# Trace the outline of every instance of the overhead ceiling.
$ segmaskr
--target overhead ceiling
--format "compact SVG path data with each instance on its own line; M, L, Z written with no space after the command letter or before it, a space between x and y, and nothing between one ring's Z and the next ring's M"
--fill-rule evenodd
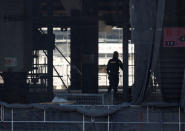
M85 0L76 0L76 2L73 1L75 0L52 0L52 2L49 0L37 0L34 4L34 14L35 14L39 17L45 17L49 16L49 8L52 8L52 13L53 19L56 18L56 20L60 18L58 17L63 17L67 18L68 23L71 18L72 11L79 11L81 16L89 16L87 15L97 16L99 20L103 21L108 25L117 26L121 26L124 24L128 24L129 18L129 0L91 0L93 1Z

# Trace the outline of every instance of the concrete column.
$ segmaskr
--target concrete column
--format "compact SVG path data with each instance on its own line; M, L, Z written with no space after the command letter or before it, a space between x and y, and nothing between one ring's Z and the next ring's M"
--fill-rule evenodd
M128 59L129 61L128 56L129 58L128 51L128 41L130 38L131 33L129 29L130 27L130 10L129 8L130 4L129 6L130 1L129 0L125 0L124 3L122 11L124 12L122 17L123 19L123 96L124 102L128 102L129 100L130 95L129 94L129 72Z
M53 28L54 27L50 26L48 28L49 41L49 45L50 45L47 50L48 68L48 90L47 88L48 93L48 97L51 99L52 99L54 95L53 92L53 54L54 44L55 44L53 40Z
M71 72L71 89L81 89L83 93L97 93L98 91L98 30L97 5L97 0L90 1L88 0L83 0L82 9L80 10L76 10L72 12L73 19L73 23L71 29L71 61L72 65ZM79 72L80 70L81 74ZM75 68L77 67L78 69Z
M97 93L98 91L98 19L96 18L87 17L86 20L86 21L82 27L83 41L83 55L82 62L83 62L82 66L82 70L83 76L82 75L83 92L86 93Z
M48 93L48 97L52 100L53 96L54 96L53 91L53 51L55 43L55 41L53 41L53 26L51 25L49 25L48 28L49 44L49 46L47 50L47 53L48 57L47 55L48 60L47 58L48 66L48 90L47 88ZM53 7L51 6L48 8L49 16L52 16L53 14ZM52 5L52 0L49 0L49 4Z
M98 91L98 21L97 17L88 16L84 16L79 18L78 19L73 25L71 28L71 61L72 65L71 74L71 89L76 89L74 90L82 89L83 94L84 93L97 93ZM73 68L74 66L78 68L82 73L81 76L77 70Z
M82 72L81 68L82 66L82 45L83 47L82 43L83 35L81 34L81 30L77 23L79 22L75 21L73 25L72 23L71 30L71 47L70 45L71 51L71 85L70 89L73 90L81 90L82 88L82 75L76 70L80 70L78 71Z

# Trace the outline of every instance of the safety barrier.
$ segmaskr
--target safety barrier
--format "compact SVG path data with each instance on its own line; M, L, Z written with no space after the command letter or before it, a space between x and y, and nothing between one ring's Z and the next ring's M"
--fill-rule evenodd
M118 110L115 110L114 109L118 107L115 105L98 105L94 106L88 105L84 106L78 105L72 105L70 106L66 106L66 111L57 110L59 109L54 110L49 108L33 110L35 109L31 109L11 108L1 106L0 129L2 131L25 131L29 130L30 131L34 130L53 131L73 131L71 130L80 131L100 131L98 130L105 131L149 131L147 130L154 131L158 130L169 131L184 131L185 119L184 120L185 113L178 107L169 107L159 108L147 106L145 107L137 106L123 107ZM70 109L72 107L77 107L85 110L80 112L75 112ZM102 111L103 109L109 112L102 115L103 114L98 114L97 110L98 111ZM67 107L69 109L67 112ZM110 111L113 110L113 112ZM35 118L32 117L35 116Z

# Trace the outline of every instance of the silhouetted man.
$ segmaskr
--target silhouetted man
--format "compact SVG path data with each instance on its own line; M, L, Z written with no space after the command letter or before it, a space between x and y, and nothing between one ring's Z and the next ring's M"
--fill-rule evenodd
M116 50L113 54L113 58L108 61L107 68L107 72L109 76L108 79L109 77L109 85L108 92L110 93L112 89L114 90L114 94L118 93L117 92L117 90L119 82L119 69L120 67L123 71L123 62L122 64L121 60L119 60L118 56L119 56L117 51Z

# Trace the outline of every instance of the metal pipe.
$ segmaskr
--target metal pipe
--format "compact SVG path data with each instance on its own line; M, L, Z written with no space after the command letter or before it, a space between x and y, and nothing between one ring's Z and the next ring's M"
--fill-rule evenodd
M82 74L82 73L79 68L75 65L71 65L71 64L63 54L58 48L59 47L55 46L56 50L61 54L59 55L63 55L62 56L68 63L68 64L72 66L71 70L72 69L73 69L77 71L81 76Z
M65 83L62 78L62 75L61 77L55 66L53 66L53 68L62 82L65 87L67 88L66 84ZM44 54L47 56L46 52L43 50ZM52 75L52 77L53 77L53 76Z
M55 48L60 54L67 62L67 63L71 65L71 63L69 61L63 54L55 44Z

